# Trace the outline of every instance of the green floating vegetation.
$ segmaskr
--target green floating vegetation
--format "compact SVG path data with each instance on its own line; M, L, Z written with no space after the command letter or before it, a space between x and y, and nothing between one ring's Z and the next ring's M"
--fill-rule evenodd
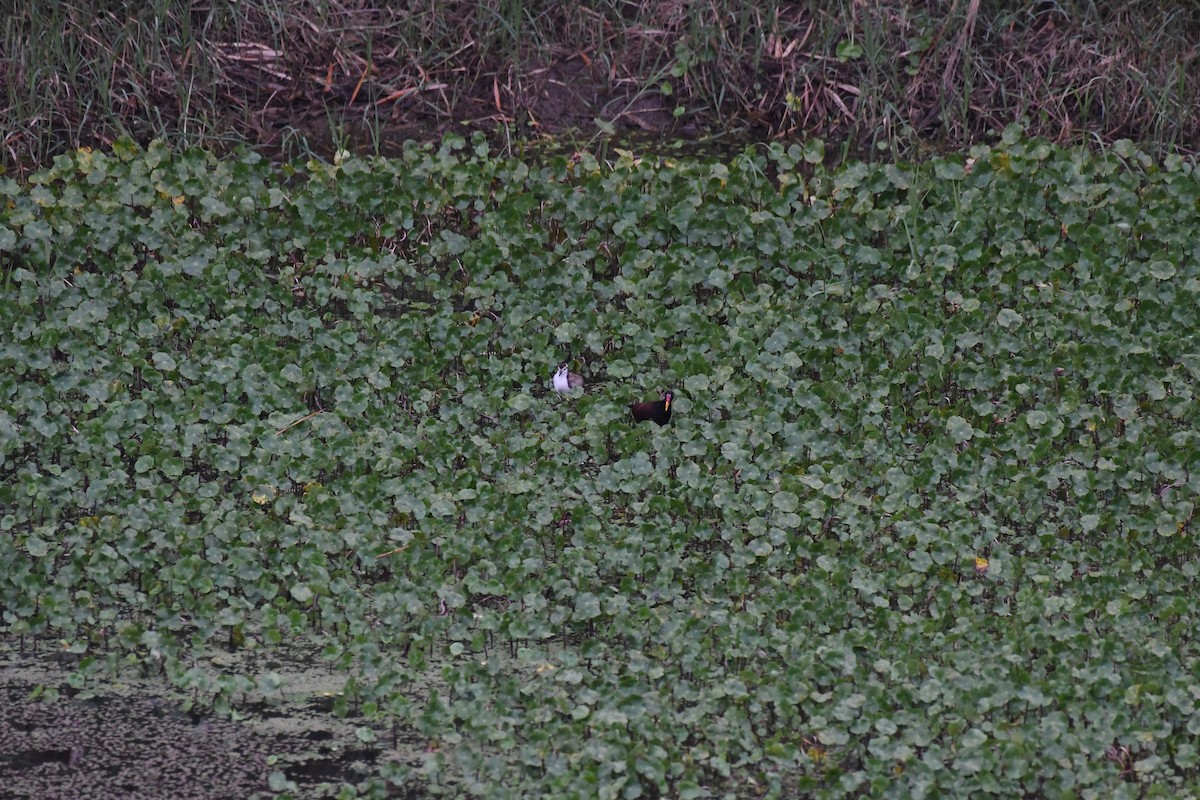
M1197 417L1200 181L1188 160L1153 161L1124 141L1106 152L1060 149L1010 130L998 144L920 164L822 166L820 144L754 147L726 162L623 157L609 165L585 156L536 164L490 156L482 139L408 148L402 158L272 166L254 154L231 160L129 145L60 157L25 183L0 181L0 629L7 638L51 639L77 658L72 686L131 662L158 668L205 702L226 703L278 676L205 676L189 659L200 650L311 645L348 677L340 708L362 714L384 743L397 731L428 744L423 764L384 764L376 780L342 793L382 795L388 782L438 793L506 797L1174 797L1197 791L1200 681L1195 500L1200 481ZM627 405L673 390L671 425L633 425ZM561 362L586 379L585 392L560 396L549 379Z

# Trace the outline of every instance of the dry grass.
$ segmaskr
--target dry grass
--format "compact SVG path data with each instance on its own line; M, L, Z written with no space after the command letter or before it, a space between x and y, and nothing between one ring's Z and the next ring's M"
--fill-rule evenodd
M271 148L343 144L348 131L365 131L370 144L384 150L389 137L434 136L448 126L481 127L519 136L603 127L690 136L719 129L752 138L817 136L846 143L843 152L908 151L918 146L960 147L1020 119L1030 132L1060 140L1134 139L1156 149L1200 150L1200 7L1193 3L1002 2L998 0L789 2L591 0L579 6L542 0L412 0L403 12L371 0L211 0L182 5L158 0L131 17L124 2L76 0L54 4L30 4L0 21L0 156L7 171L25 171L67 148L105 144L122 135L212 146L242 141Z

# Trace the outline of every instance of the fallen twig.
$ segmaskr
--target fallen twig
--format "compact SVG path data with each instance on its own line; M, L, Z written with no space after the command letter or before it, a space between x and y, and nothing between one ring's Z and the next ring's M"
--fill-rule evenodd
M276 434L280 435L293 427L311 419L323 412L322 410L317 410L277 430Z

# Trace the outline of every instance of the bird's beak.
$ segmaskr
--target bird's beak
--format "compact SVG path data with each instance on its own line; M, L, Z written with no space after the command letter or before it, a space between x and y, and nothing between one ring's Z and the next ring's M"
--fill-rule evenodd
M664 400L664 410L670 410L672 399L669 395Z

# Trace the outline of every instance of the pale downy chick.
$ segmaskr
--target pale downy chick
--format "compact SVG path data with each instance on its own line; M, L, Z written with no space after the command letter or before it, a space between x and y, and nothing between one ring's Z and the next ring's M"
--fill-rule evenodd
M555 391L561 393L568 393L575 389L581 389L583 386L583 379L578 375L569 372L566 365L562 365L553 376L553 386Z

